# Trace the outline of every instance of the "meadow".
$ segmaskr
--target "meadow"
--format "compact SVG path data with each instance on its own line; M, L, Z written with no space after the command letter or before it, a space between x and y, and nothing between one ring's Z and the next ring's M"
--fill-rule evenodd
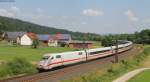
M65 47L44 47L40 46L36 49L31 48L31 46L26 46L12 45L9 43L5 41L1 41L0 44L0 79L4 79L20 75L26 75L36 73L38 72L36 68L36 63L41 59L44 54L49 53L58 53L60 52L73 51L77 49L73 49Z
M69 51L73 51L76 49L73 49L65 47L40 47L36 49L34 49L29 46L22 46L10 45L9 43L5 42L0 42L0 59L1 63L3 61L13 60L12 59L20 57L18 58L24 58L28 60L29 61L34 62L39 61L44 54L49 53L53 53L64 52Z

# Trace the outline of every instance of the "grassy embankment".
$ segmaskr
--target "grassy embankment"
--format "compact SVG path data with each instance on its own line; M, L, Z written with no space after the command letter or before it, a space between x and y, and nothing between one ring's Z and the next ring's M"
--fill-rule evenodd
M130 80L127 82L142 82L147 81L145 82L150 82L150 77L149 79L150 75L150 70L145 70L144 72L140 73L134 77ZM145 68L150 68L150 55L147 57L146 58L144 61L143 60L140 66L142 69L142 67Z
M128 58L121 61L119 63L113 64L108 65L108 67L103 69L99 69L95 71L82 75L81 75L77 77L71 78L72 79L61 81L64 82L113 82L111 81L122 75L128 72L129 71L133 70L142 66L140 65L144 63L143 62L150 54L150 46L143 46L145 47L140 46L136 46L136 48L141 48L141 52L139 54L138 52L140 51L135 52L137 53L133 53L131 54L135 54L137 55L133 55Z

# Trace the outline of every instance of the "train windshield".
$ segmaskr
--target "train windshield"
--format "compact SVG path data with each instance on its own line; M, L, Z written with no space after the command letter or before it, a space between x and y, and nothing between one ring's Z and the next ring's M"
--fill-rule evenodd
M48 60L50 56L45 56L41 59L44 60Z

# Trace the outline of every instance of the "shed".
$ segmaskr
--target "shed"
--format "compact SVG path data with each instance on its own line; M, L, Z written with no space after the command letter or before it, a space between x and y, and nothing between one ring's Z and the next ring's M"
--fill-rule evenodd
M89 41L70 41L69 43L68 41L68 46L71 48L80 48L78 49L83 48L92 48L93 46L93 42Z

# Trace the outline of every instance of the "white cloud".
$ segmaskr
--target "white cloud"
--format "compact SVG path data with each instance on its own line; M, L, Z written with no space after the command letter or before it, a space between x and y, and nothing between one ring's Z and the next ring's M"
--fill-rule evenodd
M5 9L0 9L0 16L13 17L14 17L14 14Z
M82 14L86 16L100 16L104 15L104 12L100 10L90 9L86 9L82 11Z
M125 14L128 18L130 21L138 21L139 19L140 18L136 17L135 13L131 10L129 10L125 12Z
M20 9L16 7L11 7L7 9L4 9L0 8L0 16L13 17L17 17L15 16L19 13Z
M11 11L16 13L21 11L20 10L18 7L11 7L10 9Z

